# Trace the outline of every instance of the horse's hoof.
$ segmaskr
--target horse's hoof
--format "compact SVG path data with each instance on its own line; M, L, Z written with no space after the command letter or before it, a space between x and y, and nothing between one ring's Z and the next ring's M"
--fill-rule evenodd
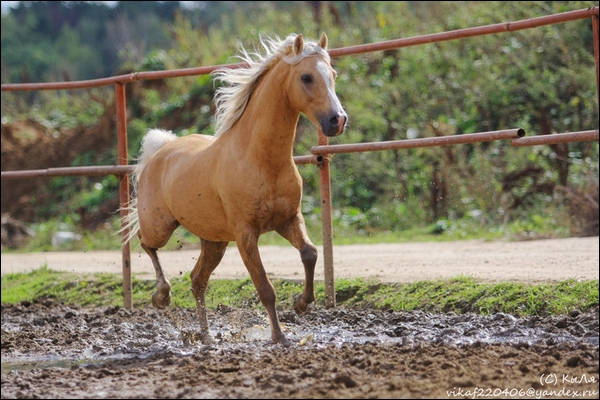
M199 339L203 345L213 345L217 344L216 340L213 337L208 330L201 330L199 333Z
M162 294L158 291L157 291L153 294L152 299L152 303L156 308L163 309L169 306L171 302L171 293L169 292L166 294Z
M201 331L200 332L193 330L182 330L180 334L185 345L191 345L199 343L205 345L212 345L217 344L215 340L209 332L205 332Z
M273 339L273 343L282 345L285 347L289 347L291 344L291 342L284 336L278 339Z
M214 345L216 344L216 340L209 334L207 334L207 335L203 337L202 342L205 345Z
M301 315L310 312L314 307L314 302L313 302L306 304L302 297L302 295L298 295L295 299L294 303L294 307L293 307L296 314Z
M209 332L200 332L197 337L198 341L202 343L204 345L216 345L217 343L216 341Z

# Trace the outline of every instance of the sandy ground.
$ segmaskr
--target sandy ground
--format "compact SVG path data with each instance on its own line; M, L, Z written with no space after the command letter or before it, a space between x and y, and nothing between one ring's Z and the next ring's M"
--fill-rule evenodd
M571 278L584 280L599 279L599 237L523 241L519 242L498 241L490 242L475 240L451 242L347 245L334 245L334 278L374 278L384 282L409 282L450 278L462 275L471 276L482 282L512 281L538 283L563 280ZM1 255L1 274L31 271L45 265L49 268L80 273L122 273L122 257L120 251L95 251L86 253L72 252L55 252ZM303 279L304 275L298 252L291 246L262 246L260 250L266 271L272 278L293 279ZM160 251L160 256L167 275L173 277L192 270L200 250ZM217 279L243 278L248 275L236 247L230 246L222 262L212 275ZM141 278L154 278L154 271L149 257L140 248L131 250L132 273ZM321 247L315 278L324 281L324 267Z

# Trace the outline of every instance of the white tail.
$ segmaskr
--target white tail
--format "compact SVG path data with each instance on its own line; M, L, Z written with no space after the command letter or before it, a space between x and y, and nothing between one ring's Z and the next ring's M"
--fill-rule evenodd
M177 139L177 136L170 131L158 129L151 129L144 137L142 141L140 155L136 166L130 175L133 189L132 197L128 205L119 209L119 211L124 210L128 212L124 221L124 224L118 232L119 234L128 229L128 234L122 244L123 246L129 242L135 237L139 229L139 221L137 209L137 188L140 175L145 166L152 156L161 148L169 142Z

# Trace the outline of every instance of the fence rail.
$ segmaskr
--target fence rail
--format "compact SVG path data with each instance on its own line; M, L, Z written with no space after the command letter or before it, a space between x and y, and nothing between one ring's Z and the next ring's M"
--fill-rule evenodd
M507 130L441 137L379 142L329 145L326 136L319 135L318 145L311 148L311 155L293 157L296 164L316 164L320 169L320 186L322 202L322 217L324 272L326 294L325 307L335 307L335 294L333 260L333 245L329 159L332 154L453 145L500 140L509 140L514 147L599 140L599 130L593 130L526 137L524 129L516 128ZM1 171L1 179L20 179L40 177L118 175L120 180L120 203L122 207L129 203L130 195L128 174L133 168L129 163L127 145L126 84L142 80L164 79L208 74L220 68L241 68L245 63L230 64L163 71L138 72L106 78L80 81L16 84L1 84L1 91L70 90L115 85L118 145L118 166L69 167L16 171ZM426 44L506 32L511 32L543 26L590 18L593 30L597 96L600 104L599 19L599 6L529 19L373 43L328 50L331 58ZM132 294L130 246L128 242L122 249L124 306L132 309ZM121 213L122 226L127 215L124 209ZM124 230L122 238L127 237L128 232Z

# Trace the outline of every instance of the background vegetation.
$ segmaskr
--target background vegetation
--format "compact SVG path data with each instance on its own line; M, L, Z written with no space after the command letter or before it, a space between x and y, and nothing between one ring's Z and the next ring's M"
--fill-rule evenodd
M512 21L598 6L590 1L448 2L372 2L334 1L312 2L191 2L184 8L179 2L121 1L112 8L100 2L22 2L2 17L2 83L37 82L92 79L132 72L214 65L231 62L240 44L251 50L258 44L260 34L284 36L293 31L315 39L325 30L332 48L336 48ZM598 129L598 105L591 21L587 19L525 30L334 59L338 94L350 117L349 130L331 143L351 143L463 134L521 127L531 135ZM506 140L472 145L336 155L331 161L335 241L447 239L480 237L516 239L598 234L598 141L513 149ZM27 249L48 250L53 232L72 229L84 237L70 248L119 248L119 238L113 235L119 223L114 211L95 212L118 197L118 180L111 176L95 178L54 178L26 199L35 207L35 216L24 213L22 204L2 204L2 210L26 221L38 233ZM213 132L213 83L209 76L146 82L128 86L129 150L133 159L137 156L142 136L150 127L165 127L181 135ZM24 120L38 121L48 133L60 137L76 127L93 126L114 107L113 91L102 88L80 91L2 92L2 127ZM320 241L320 203L318 169L313 166L299 166L304 182L303 210L315 242ZM116 131L112 144L105 149L92 148L70 162L71 166L116 164ZM296 155L308 154L317 141L315 128L303 118L298 128ZM173 247L192 240L185 232L177 232ZM93 228L86 222L85 214L94 214ZM2 160L12 157L3 149ZM264 240L278 240L268 235Z

